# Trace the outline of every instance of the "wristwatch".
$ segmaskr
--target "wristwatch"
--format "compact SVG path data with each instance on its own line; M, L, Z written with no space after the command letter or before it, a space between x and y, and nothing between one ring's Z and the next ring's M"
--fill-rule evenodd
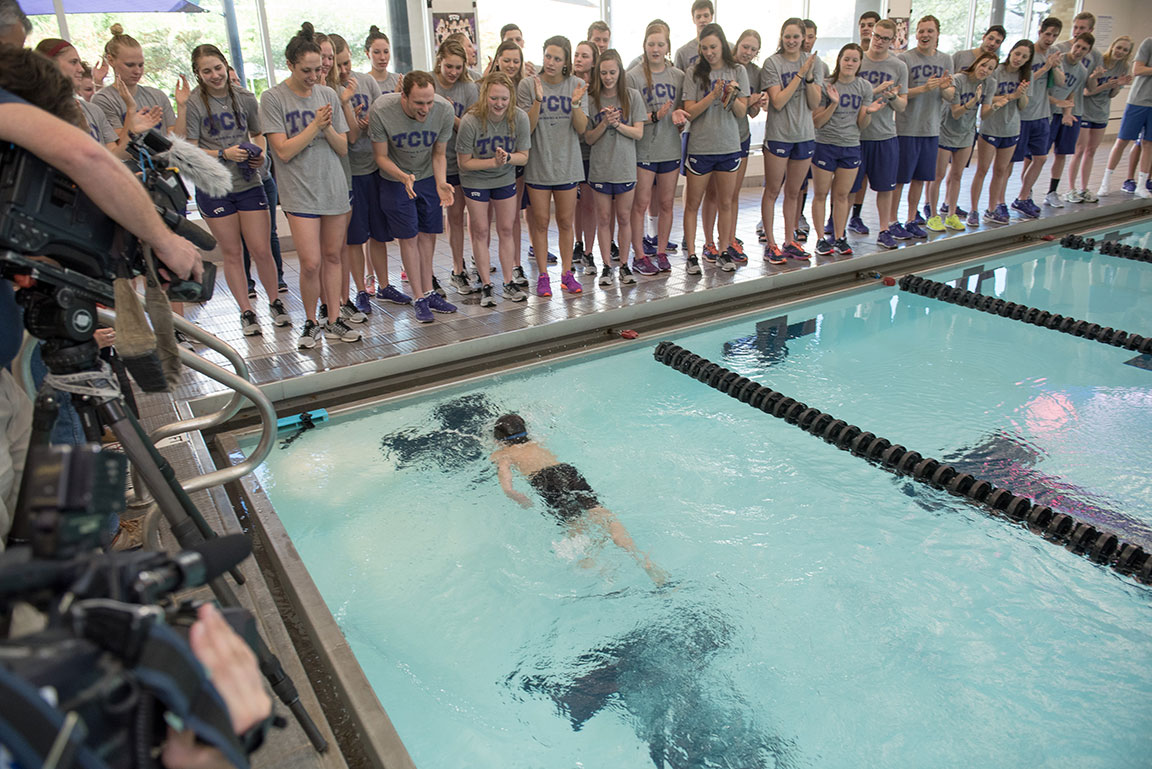
M651 121L654 124L658 122L658 117L657 110L656 112L655 110L650 113Z
M218 159L222 160L226 159L224 153L225 149L220 149L217 154L218 158Z

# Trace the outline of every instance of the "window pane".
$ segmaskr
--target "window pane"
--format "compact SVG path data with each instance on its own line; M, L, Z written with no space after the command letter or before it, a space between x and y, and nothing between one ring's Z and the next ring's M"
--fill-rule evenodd
M573 46L583 40L589 25L600 18L600 3L589 0L543 0L539 2L526 3L521 0L478 0L477 9L482 54L479 62L483 68L500 43L499 31L505 24L513 23L519 26L526 46L525 59L538 65L541 61L544 41L550 37L560 35L567 37Z
M376 25L391 38L387 5L383 3L349 3L345 4L317 3L310 0L266 0L266 7L273 60L278 83L288 77L284 53L285 46L296 33L304 21L310 21L318 32L339 34L349 43L353 70L364 72L370 68L363 50L366 37L371 25Z
M939 50L950 53L972 46L967 43L968 23L968 3L957 0L921 0L913 6L913 14L909 22L909 49L916 47L915 32L918 21L926 15L936 16L940 23Z

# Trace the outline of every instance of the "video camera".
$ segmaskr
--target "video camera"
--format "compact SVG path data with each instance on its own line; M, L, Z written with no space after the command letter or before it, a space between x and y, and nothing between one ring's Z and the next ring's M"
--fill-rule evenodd
M172 594L212 582L247 557L251 545L243 534L215 538L175 555L141 551L101 554L96 550L104 522L124 507L125 455L89 446L38 447L28 460L38 462L33 488L22 498L34 528L31 544L0 554L0 618L10 618L17 603L27 603L47 616L47 626L41 632L0 641L0 765L142 769L154 765L154 749L164 741L168 726L193 730L199 740L219 749L234 766L247 767L247 755L258 747L270 723L240 739L233 733L228 710L187 644L187 632L196 617L196 603L175 603ZM254 649L258 643L253 617L242 609L224 609L224 617Z
M15 144L0 145L0 251L53 258L61 265L64 275L37 275L38 279L71 284L82 290L93 290L110 303L112 280L146 273L140 241L105 215L69 177ZM171 229L206 251L215 248L215 239L183 217L189 196L179 170L159 162L159 156L173 152L173 142L152 129L132 140L127 147L132 166L155 204L158 213ZM168 296L175 301L201 302L210 299L214 288L215 264L206 262L203 282L177 280L168 287ZM45 263L9 258L0 264L5 276L43 270Z

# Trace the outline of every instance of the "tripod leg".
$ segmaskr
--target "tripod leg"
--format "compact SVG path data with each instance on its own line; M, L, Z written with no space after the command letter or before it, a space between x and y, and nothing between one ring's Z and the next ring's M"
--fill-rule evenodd
M28 448L29 455L34 446L47 446L59 412L59 404L55 390L48 387L41 387L35 400L30 438ZM34 463L25 460L13 520L8 539L9 545L26 544L30 541L32 523L26 514L27 504L26 496L34 486Z
M125 452L137 467L181 546L186 548L202 542L215 534L180 486L170 466L150 442L145 439L143 431L132 415L126 412L118 399L101 404L104 419L120 440ZM257 646L255 650L261 670L279 699L294 715L317 752L327 751L327 743L300 701L294 684L284 671L281 663L257 633ZM230 607L243 607L229 584L220 578L209 583L220 604ZM242 585L243 579L236 568L230 572Z

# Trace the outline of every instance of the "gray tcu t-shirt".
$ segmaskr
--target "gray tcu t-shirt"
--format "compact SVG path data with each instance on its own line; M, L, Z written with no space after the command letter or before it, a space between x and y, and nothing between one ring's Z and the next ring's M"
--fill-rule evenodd
M457 154L471 155L475 159L489 159L495 156L497 148L502 148L511 153L531 150L531 135L530 122L526 113L520 108L510 105L513 131L509 131L507 116L495 120L490 117L482 129L478 115L471 111L462 117L456 139ZM460 171L462 188L491 189L515 184L515 166L507 164L503 166L472 171Z
M830 119L822 126L815 129L815 141L822 144L844 147L859 146L861 134L857 124L860 108L872 101L872 84L856 76L850 83L836 83L832 85L839 95L839 102ZM822 94L821 109L826 108L831 101L826 91Z
M437 78L436 83L436 92L449 101L453 108L455 117L462 118L465 113L478 99L478 88L475 82L467 82L461 79L448 88L444 88ZM447 174L451 176L459 174L456 145L455 130L448 142L447 149Z
M636 181L636 147L638 142L625 136L612 127L608 127L597 141L591 145L590 165L588 178L589 182L612 183L627 183ZM622 123L634 125L645 121L644 101L639 91L628 87L629 107L629 114L623 115ZM601 108L620 107L620 100L615 96L602 98L600 104ZM598 113L590 116L588 130L594 129L599 123L602 116ZM596 110L596 103L590 99L589 110Z
M1049 95L1059 100L1065 100L1071 97L1073 103L1072 114L1077 117L1083 114L1083 92L1088 73L1079 61L1069 65L1066 59L1062 57L1060 65L1065 75L1065 86L1059 86L1053 85L1049 90ZM1050 102L1050 111L1052 115L1063 115L1063 109Z
M585 93L582 103L573 103L572 96L578 86L584 83L578 78L571 76L554 85L542 80L543 100L540 105L537 124L532 133L532 146L525 172L525 181L530 184L549 186L568 184L585 181L579 136L572 123L573 109L582 107L588 97ZM535 78L524 78L517 87L517 105L528 113L535 102Z
M966 74L961 73L953 75L953 84L955 88L955 97L946 110L941 125L939 135L939 146L944 147L955 148L970 147L973 142L976 122L982 105L988 102L988 92L994 85L995 80L991 76L985 80L979 101L979 106L972 103L976 100L976 93L980 83L973 80ZM968 109L958 118L953 117L951 106L956 104L963 104Z
M1135 77L1131 86L1127 103L1136 106L1152 106L1152 76L1145 75ZM1152 37L1144 39L1138 49L1133 61L1142 63L1146 66L1152 66Z
M374 102L370 115L370 137L373 142L388 142L388 157L404 172L414 175L417 181L433 176L433 150L436 143L447 144L453 135L454 111L450 102L442 96L436 95L431 109L423 122L408 116L403 110L401 93L384 93ZM401 181L380 170L382 178L396 182Z
M940 131L942 99L941 89L927 91L917 96L909 96L906 111L896 114L896 125L899 136L938 136ZM951 57L938 51L932 54L924 55L917 48L901 53L899 57L908 69L908 89L924 85L929 79L942 76L951 71Z
M349 210L349 194L339 155L331 148L322 130L303 150L287 162L277 159L277 177L281 206L285 212L324 215L342 214ZM315 85L307 97L300 97L284 82L266 90L260 97L260 127L265 135L281 133L289 140L301 133L315 119L316 111L325 104L332 107L332 128L338 133L346 133L348 128L337 94L329 86Z
M378 170L375 160L369 131L366 129L361 131L359 138L355 143L349 145L348 161L351 174L357 176L371 174ZM365 119L369 117L372 106L382 93L378 82L369 74L352 72L352 75L357 84L357 89L351 100L351 104L354 114Z
M250 130L259 133L260 126L258 105L255 96L246 90L236 88L235 95L240 114L235 114L231 98L226 94L222 97L208 96L210 111L206 111L204 105L204 92L200 86L193 90L185 107L187 138L207 150L223 150L249 140ZM252 169L246 178L239 164L226 160L222 161L232 174L233 193L249 189L262 184L259 169Z
M766 106L765 141L791 143L815 140L815 131L811 110L808 106L805 82L800 82L792 96L780 111L770 105ZM767 90L773 87L786 88L794 78L801 77L800 71L808 56L802 53L796 61L790 61L782 54L777 53L767 58L762 69L761 90ZM808 74L824 87L817 66L821 62L817 58Z
M688 142L688 153L698 155L727 154L740 152L739 124L735 115L725 108L719 96L700 114L693 120ZM748 73L743 66L738 65L734 68L724 67L710 71L708 85L704 86L690 74L685 75L683 94L684 101L698 101L704 98L718 80L736 80L739 88L736 97L747 97L749 93Z
M696 63L699 58L699 40L695 37L676 50L673 60L674 66L689 76L689 70Z
M161 90L148 86L138 85L133 97L138 110L160 106L163 112L163 124L161 132L166 133L176 123L176 117L168 97ZM112 126L117 129L123 126L126 108L123 100L113 84L104 87L93 96L92 104L103 110Z
M1054 75L1052 69L1042 75L1037 75L1037 71L1045 65L1045 56L1056 51L1050 48L1045 55L1035 54L1032 64L1032 78L1028 90L1028 104L1020 112L1020 118L1023 122L1050 118L1051 106L1048 100L1049 89L1054 86Z
M895 80L898 84L898 93L906 94L908 82L908 68L900 59L890 54L882 61L873 61L865 54L857 77L868 82L874 89L888 81ZM870 124L861 132L861 140L878 141L896 137L895 112L891 106L886 106L872 115Z
M762 88L761 84L763 75L760 67L751 61L748 65L743 65L746 71L749 85L747 95L758 97ZM749 119L746 112L744 117L738 118L739 136L742 143L750 138L750 126Z
M994 111L980 122L980 134L1001 138L1005 137L1020 136L1020 119L1019 100L1011 100L998 110ZM992 103L994 96L1013 94L1020 82L1020 72L1010 73L1002 63L985 81L985 99L988 104Z
M626 77L627 86L638 90L643 97L645 113L657 111L670 100L674 109L681 107L684 72L669 65L660 73L652 73L652 85L649 89L642 64L628 71ZM637 161L651 163L679 160L681 153L680 131L672 121L672 109L657 123L645 123L644 136L636 145Z
M398 89L402 80L402 75L396 72L389 72L383 81L377 81L381 94L396 92ZM364 73L374 78L371 73Z
M1118 89L1106 88L1100 92L1084 97L1084 109L1082 116L1085 121L1095 123L1106 123L1110 117L1111 106L1110 102ZM1114 64L1100 76L1093 78L1089 72L1089 81L1085 84L1098 86L1126 75L1127 70L1127 64L1121 61Z
M114 127L108 118L104 111L81 98L77 98L77 102L87 121L89 134L100 143L105 144L115 143L119 138Z
M1086 73L1090 76L1096 69L1102 65L1103 56L1097 49L1091 48L1088 53L1081 58L1080 64L1084 66ZM1069 53L1075 40L1071 39L1056 44L1054 48L1063 54Z

